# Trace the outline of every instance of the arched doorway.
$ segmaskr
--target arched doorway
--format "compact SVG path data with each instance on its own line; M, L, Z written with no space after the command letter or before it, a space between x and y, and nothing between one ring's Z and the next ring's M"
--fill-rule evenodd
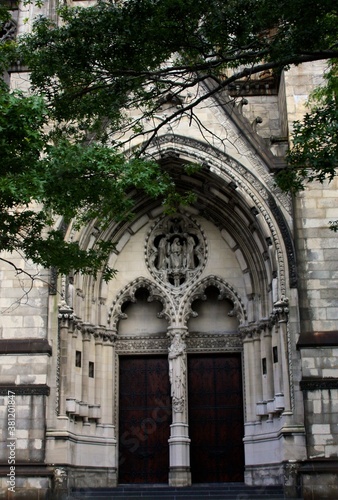
M241 345L237 316L233 313L236 298L232 289L222 279L213 276L203 279L190 289L181 301L182 308L169 310L170 294L165 295L155 283L141 278L124 290L116 307L122 320L118 325L117 344L119 371L118 418L119 426L119 483L168 483L174 485L180 482L191 483L191 471L193 482L227 482L244 481L244 465L243 438L244 432L242 378ZM165 316L182 317L181 327L173 326L162 318L165 309Z

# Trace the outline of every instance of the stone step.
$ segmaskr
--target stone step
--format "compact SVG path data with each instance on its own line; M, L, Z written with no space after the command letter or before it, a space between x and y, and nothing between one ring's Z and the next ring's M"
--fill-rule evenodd
M68 499L93 499L97 500L104 499L116 499L133 500L137 499L146 500L180 500L184 499L197 500L201 500L204 498L207 500L284 500L283 488L271 486L264 487L256 486L251 487L241 483L226 483L228 484L196 485L190 487L178 488L165 486L133 485L121 485L116 488L81 488L73 489Z

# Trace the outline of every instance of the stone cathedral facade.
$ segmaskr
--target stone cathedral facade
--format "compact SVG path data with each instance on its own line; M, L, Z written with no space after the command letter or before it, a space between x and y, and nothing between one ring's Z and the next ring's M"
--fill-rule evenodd
M180 189L194 191L197 201L168 217L159 203L140 196L136 200L135 217L127 222L112 222L104 234L98 234L94 222L79 232L69 225L64 238L79 242L83 248L92 248L98 238L113 241L116 245L108 263L119 272L109 284L86 276L56 276L52 269L38 269L18 255L2 255L16 266L40 277L33 282L16 272L4 260L0 261L0 332L1 498L6 498L9 482L9 458L15 458L16 493L28 498L43 498L53 492L62 495L74 487L112 487L126 483L161 483L184 487L194 483L241 482L251 485L283 485L286 497L310 499L338 498L338 238L329 228L329 221L338 218L338 182L311 186L294 199L278 191L273 176L283 165L293 121L302 117L308 92L321 81L324 64L312 63L289 69L277 82L269 77L229 89L230 96L242 96L229 104L228 94L211 99L195 111L208 133L184 120L164 131L150 150L154 158L174 174ZM36 14L37 7L27 7L28 12L15 11L15 30L29 30L23 19ZM19 69L7 75L14 89L24 85L28 75ZM191 162L202 164L202 169L189 177L181 166ZM8 421L15 410L15 448ZM53 15L54 3L50 0L41 8L44 14Z

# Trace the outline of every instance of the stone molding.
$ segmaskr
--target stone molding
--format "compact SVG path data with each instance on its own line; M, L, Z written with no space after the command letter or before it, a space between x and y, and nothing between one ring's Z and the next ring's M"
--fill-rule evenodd
M327 390L334 389L338 389L338 378L313 378L309 379L303 378L300 382L300 386L301 390L306 391Z
M227 315L237 317L240 325L246 324L248 316L240 296L233 286L223 279L215 275L211 275L204 278L187 290L182 302L179 313L179 319L185 326L190 317L196 317L197 313L192 308L193 301L199 300L206 300L207 298L205 292L208 287L213 286L219 290L218 300L229 299L233 304L233 309Z
M25 354L29 355L36 354L46 354L50 356L52 355L52 348L47 339L42 339L29 338L25 339L0 339L0 355Z
M191 333L189 337L188 336L186 340L187 348L187 353L210 352L241 352L243 348L242 336L238 333L210 334L205 334Z
M334 347L338 346L338 331L317 331L315 332L302 332L298 341L297 346L298 348L315 347Z
M191 333L185 339L187 349L187 353L210 352L241 352L243 347L242 339L242 335L238 333L210 334ZM115 344L117 355L124 354L152 353L163 354L167 354L170 343L169 337L151 337L147 338L141 337L133 337L118 337Z
M147 302L158 301L163 305L163 310L158 315L159 318L163 318L167 320L170 325L172 318L174 315L174 308L170 297L165 289L160 285L144 277L139 277L127 285L117 296L112 306L108 315L108 323L111 328L116 329L118 324L119 320L127 319L127 315L122 310L123 305L127 302L136 303L137 301L135 296L137 291L141 288L145 288L149 293Z
M15 396L19 396L23 395L24 396L28 395L33 396L38 395L49 396L50 392L50 388L46 384L42 384L30 385L23 384L21 385L0 385L0 396L7 396L10 390Z

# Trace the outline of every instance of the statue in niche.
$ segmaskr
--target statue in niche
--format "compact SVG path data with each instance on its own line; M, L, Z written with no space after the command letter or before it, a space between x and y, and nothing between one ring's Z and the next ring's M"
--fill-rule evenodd
M186 241L185 262L187 269L194 269L195 267L194 252L195 242L194 238L190 235L186 233L185 232Z
M157 266L159 270L163 270L167 268L168 266L168 257L167 259L168 244L167 239L164 235L159 242L158 251L158 262Z
M173 241L170 247L170 268L173 270L178 270L182 268L183 262L183 246L182 246L178 237L176 237Z
M192 280L202 269L205 262L205 240L199 227L192 221L185 216L178 216L172 217L166 217L160 221L150 233L149 239L147 241L147 263L152 273L160 280L169 286L181 289L187 282Z
M171 392L173 408L176 413L183 412L184 406L186 382L186 370L185 353L186 345L182 338L181 333L175 333L171 344L168 351L169 353L168 357L169 361L169 375L171 386Z
M164 270L169 269L175 271L190 269L190 270L195 268L195 247L196 243L192 235L185 233L181 238L175 237L171 244L166 235L161 237L157 250L157 270Z

